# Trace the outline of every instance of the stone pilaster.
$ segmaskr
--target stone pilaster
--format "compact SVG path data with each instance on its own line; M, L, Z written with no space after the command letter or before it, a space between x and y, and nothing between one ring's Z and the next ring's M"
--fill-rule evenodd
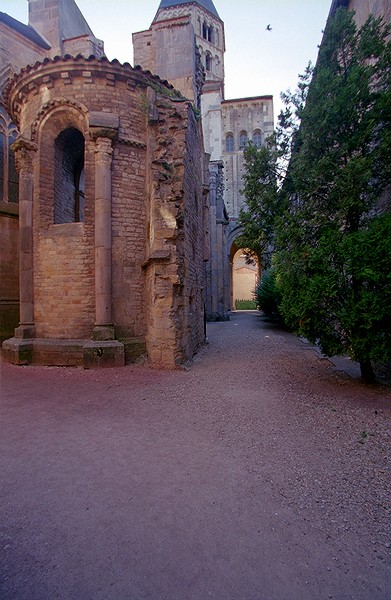
M34 316L34 293L33 270L33 195L34 191L33 170L33 159L37 149L37 145L21 137L16 140L12 146L16 159L16 167L19 173L19 272L20 294L20 325L15 331L15 337L20 338L30 338L35 337Z
M32 341L35 336L34 311L33 251L33 198L34 190L33 161L37 146L29 140L19 137L12 146L16 159L16 167L19 174L19 276L20 298L20 317L19 326L15 329L14 337L4 342L3 351L10 362L17 364L23 364L31 362L32 354Z
M123 366L125 360L124 345L115 340L115 333L112 312L112 222L111 218L112 202L112 170L113 140L118 136L118 129L109 127L92 127L90 132L95 143L95 326L93 332L93 340L84 346L84 364L86 368L118 366Z
M96 309L94 339L105 340L114 339L114 332L112 314L112 270L111 249L112 245L111 232L111 170L113 149L111 137L103 136L96 137L95 150L95 287ZM97 135L106 133L104 130Z

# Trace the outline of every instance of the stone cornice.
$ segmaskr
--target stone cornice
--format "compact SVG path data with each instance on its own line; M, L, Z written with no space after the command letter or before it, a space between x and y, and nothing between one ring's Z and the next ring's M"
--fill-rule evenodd
M22 106L30 94L37 94L41 86L53 87L57 79L71 86L74 79L84 79L88 84L95 79L105 80L107 86L115 86L117 82L125 82L130 89L151 87L163 95L177 99L184 99L181 95L172 85L138 66L133 67L128 63L121 64L117 59L110 61L106 58L98 59L93 56L86 58L81 55L74 57L68 55L51 59L45 59L32 65L27 66L11 79L4 94L6 103L10 112L16 121Z

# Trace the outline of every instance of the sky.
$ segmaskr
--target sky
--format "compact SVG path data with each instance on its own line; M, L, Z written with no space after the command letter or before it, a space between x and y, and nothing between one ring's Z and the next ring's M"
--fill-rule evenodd
M214 0L215 7L225 25L226 50L225 59L225 95L227 99L273 94L275 119L282 107L279 94L288 89L295 90L299 74L303 73L309 61L315 62L332 0ZM105 42L105 52L109 59L117 58L121 63L126 61L133 64L132 33L148 29L156 13L160 0L75 0L95 35ZM25 23L28 21L28 0L0 0L0 10ZM271 31L265 29L270 23Z

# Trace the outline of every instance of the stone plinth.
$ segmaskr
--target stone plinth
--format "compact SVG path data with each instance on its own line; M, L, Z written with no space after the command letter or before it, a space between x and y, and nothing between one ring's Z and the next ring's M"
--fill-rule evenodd
M29 339L11 338L11 339L4 341L2 347L2 354L5 360L11 364L20 365L24 365L31 364L32 360L33 352L33 340Z

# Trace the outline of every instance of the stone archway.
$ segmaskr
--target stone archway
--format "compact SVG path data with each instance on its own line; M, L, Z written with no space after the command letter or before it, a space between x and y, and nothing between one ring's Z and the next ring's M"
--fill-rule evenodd
M237 310L239 301L250 301L254 300L255 291L260 275L260 269L257 257L251 257L250 259L247 251L234 243L233 242L230 254L231 276L231 310Z
M227 253L229 257L230 268L229 289L228 293L230 310L235 310L235 300L243 300L248 298L234 298L242 290L250 297L247 299L253 299L253 292L255 289L257 281L259 281L261 274L259 258L254 255L253 264L247 264L245 259L241 255L246 252L248 256L249 250L245 249L237 242L243 232L242 226L236 222L231 222L229 228L227 239ZM236 280L239 276L239 281Z

